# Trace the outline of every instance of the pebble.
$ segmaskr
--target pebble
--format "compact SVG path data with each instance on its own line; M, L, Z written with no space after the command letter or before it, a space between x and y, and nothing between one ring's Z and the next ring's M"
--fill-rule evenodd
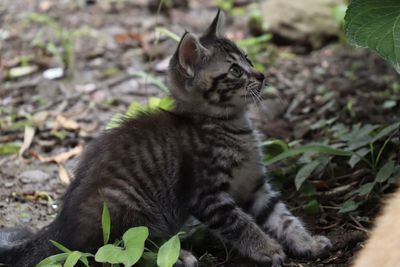
M5 188L10 188L14 186L14 183L10 182L6 182L4 185Z
M40 170L30 170L24 172L19 175L19 179L22 183L27 184L38 183L42 183L49 179L50 177L50 175Z

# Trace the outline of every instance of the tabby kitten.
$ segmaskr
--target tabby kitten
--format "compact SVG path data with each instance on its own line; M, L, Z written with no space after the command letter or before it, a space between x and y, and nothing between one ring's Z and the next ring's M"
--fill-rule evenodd
M285 205L279 199L279 194L271 189L265 175L259 140L246 113L246 108L254 96L258 97L264 84L264 75L254 69L251 62L235 44L222 36L223 14L219 12L208 29L200 38L186 31L169 65L169 85L176 104L175 109L125 120L122 126L107 132L88 146L75 173L75 178L65 194L63 206L55 221L21 244L5 247L0 252L0 260L17 267L30 267L55 251L48 239L55 240L73 250L90 251L102 244L101 218L102 203L104 199L108 204L113 222L111 240L122 235L127 228L143 225L149 227L151 237L168 237L178 232L189 216L194 216L208 227L213 233L232 245L242 254L257 262L281 267L285 256L283 248L289 253L298 257L315 258L325 253L331 246L330 240L322 236L312 236L305 228L300 220L292 215ZM197 260L188 252L182 251L180 262L181 266L197 266Z

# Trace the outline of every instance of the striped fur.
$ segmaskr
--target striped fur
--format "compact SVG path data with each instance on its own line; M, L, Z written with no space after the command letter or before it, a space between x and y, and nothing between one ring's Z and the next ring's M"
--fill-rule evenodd
M75 173L75 179L66 192L63 206L55 221L28 240L0 248L0 260L17 267L29 267L55 251L47 240L53 239L74 250L89 251L101 245L101 212L103 200L107 202L111 213L112 223L111 239L119 237L130 227L142 225L149 226L151 237L168 237L178 232L185 221L192 215L208 226L211 231L237 248L240 253L258 262L281 266L285 256L281 244L289 252L301 257L319 257L331 246L329 240L324 237L312 236L303 226L300 220L294 217L280 200L278 193L272 190L266 178L258 136L246 114L246 107L253 99L257 99L264 82L264 76L255 70L245 55L230 41L222 37L221 28L222 15L218 14L205 35L199 38L189 32L184 35L171 61L169 73L171 92L176 102L176 108L170 112L164 111L151 115L142 115L138 118L126 120L121 127L107 132L88 146ZM181 266L196 266L197 262L190 253L183 251L181 255Z

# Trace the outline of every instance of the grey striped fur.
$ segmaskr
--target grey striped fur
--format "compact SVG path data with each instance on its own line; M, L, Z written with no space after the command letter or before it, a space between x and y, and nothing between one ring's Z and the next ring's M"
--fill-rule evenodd
M253 98L258 98L264 82L264 75L256 71L245 55L230 41L223 37L222 28L223 15L219 12L206 33L199 38L189 32L184 35L170 63L169 78L171 92L176 102L175 109L124 121L121 127L107 132L88 146L75 173L75 179L66 192L63 206L55 221L28 240L11 246L0 248L0 260L16 267L29 267L55 251L47 240L53 239L73 250L89 251L102 244L101 213L103 201L107 202L111 213L112 223L111 239L119 237L130 227L143 225L148 226L152 237L168 237L177 233L188 218L193 216L208 226L211 231L232 245L242 254L257 262L281 266L285 256L283 249L299 257L320 257L331 245L327 238L320 236L312 236L304 227L300 220L292 215L279 199L278 193L272 190L266 179L258 135L247 116L246 108ZM197 262L194 256L182 250L180 266L196 266Z

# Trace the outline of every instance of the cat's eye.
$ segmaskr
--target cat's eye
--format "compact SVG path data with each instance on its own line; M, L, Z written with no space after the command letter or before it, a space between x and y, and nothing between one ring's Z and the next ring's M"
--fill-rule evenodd
M241 77L241 76L243 72L241 68L235 65L233 65L229 70L230 73L234 76L238 78Z

